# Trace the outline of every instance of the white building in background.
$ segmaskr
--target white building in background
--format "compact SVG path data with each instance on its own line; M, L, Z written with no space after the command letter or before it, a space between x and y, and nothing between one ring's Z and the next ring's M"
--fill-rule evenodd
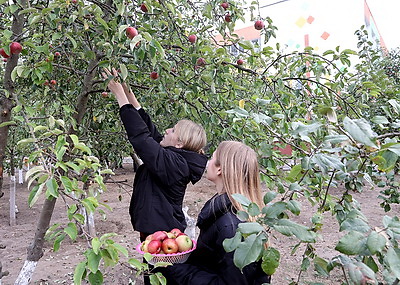
M316 52L321 52L341 46L341 50L346 49L350 49L357 50L357 37L354 32L359 29L364 25L368 31L371 41L385 48L385 43L379 32L377 24L369 7L368 2L374 0L260 0L261 17L270 17L277 28L276 34L277 38L269 40L268 44L273 46L279 42L282 49L284 46L288 50L302 50L308 46L312 47ZM247 40L262 43L260 32L255 30L252 22L248 21L244 24L238 24L235 33ZM236 54L238 51L233 48L230 50Z

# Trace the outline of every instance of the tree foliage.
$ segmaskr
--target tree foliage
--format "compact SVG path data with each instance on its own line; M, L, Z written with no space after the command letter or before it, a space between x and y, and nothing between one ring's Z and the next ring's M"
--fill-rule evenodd
M3 88L1 96L14 102L11 121L1 122L0 127L10 126L10 142L22 140L21 144L7 148L34 161L44 156L53 168L46 172L39 166L28 175L36 184L31 191L30 204L34 203L42 191L49 198L79 194L76 202L92 212L100 205L89 187L79 188L78 184L103 186L100 165L115 166L131 151L118 117L118 107L111 94L106 94L106 86L100 75L102 67L117 67L122 79L128 82L143 105L162 129L185 117L201 123L207 131L211 152L221 140L239 140L254 147L259 153L263 181L270 192L265 197L266 207L258 210L248 205L248 212L240 215L261 215L260 225L250 224L248 228L239 228L238 235L226 242L226 247L235 251L235 262L240 269L253 260L263 259L263 268L272 275L279 263L279 249L262 247L269 235L278 233L298 238L297 250L304 244L304 259L299 270L305 271L313 261L317 272L326 276L336 265L346 269L345 277L357 284L376 280L375 273L382 272L389 284L398 281L398 217L383 217L381 231L371 228L352 195L368 187L381 187L382 206L389 212L391 203L399 203L398 184L400 110L397 53L390 53L386 58L368 42L364 28L356 32L359 42L357 52L340 46L318 55L310 46L301 51L289 51L279 45L269 47L268 39L276 35L276 28L268 17L263 18L256 2L248 8L253 20L262 19L266 24L261 33L264 43L260 45L242 39L234 33L236 20L244 19L245 3L241 1L229 1L229 12L225 11L216 0L198 2L146 0L147 13L140 9L141 2L82 0L30 1L28 6L2 0L0 45L8 52L9 43L17 41L24 45L17 64L9 74L15 87L13 94ZM112 265L124 251L107 236L102 239L90 237L92 247L85 253L86 260L76 266L75 283L86 277L93 283L101 282L103 276L98 269L102 259L105 265ZM326 211L336 215L340 230L347 233L337 243L338 256L330 261L316 256L313 246L324 225L323 215ZM299 225L291 220L292 215L301 215L302 198L318 208L309 226ZM56 248L66 236L76 238L76 230L73 222L62 228L53 227ZM12 34L12 14L19 10L18 15L26 17L22 34ZM140 34L131 39L126 36L126 27L136 27ZM70 206L67 214L71 221L81 222L75 211ZM237 57L228 52L231 44L243 51ZM192 33L198 37L194 44L187 39ZM4 73L13 61L9 60L1 68ZM157 72L159 76L155 81L150 76L150 72ZM224 40L217 42L215 34L221 34ZM130 260L141 271L142 264ZM245 61L243 65L236 64L239 57ZM282 152L283 148L290 148L289 155ZM228 12L232 21L225 21Z

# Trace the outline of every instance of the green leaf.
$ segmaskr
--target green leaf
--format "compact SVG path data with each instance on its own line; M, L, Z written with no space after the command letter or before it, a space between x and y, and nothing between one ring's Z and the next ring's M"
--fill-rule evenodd
M317 257L314 258L314 263L315 271L319 273L322 276L329 277L328 262L324 259L321 258L317 256Z
M133 267L139 271L143 269L146 265L139 261L139 260L132 258L128 260L128 263Z
M392 272L396 277L396 278L400 279L400 256L398 250L393 249L395 248L390 247L387 252L387 254L385 258L385 260L390 268Z
M86 254L88 265L89 270L93 273L96 273L98 270L99 264L101 259L101 255L99 254L94 253L94 251L92 250L88 250L88 251Z
M39 197L45 185L46 184L39 184L41 185L36 185L32 190L29 195L28 201L29 205L29 207L31 207L35 204Z
M263 231L264 230L263 226L258 223L254 222L243 222L245 223L241 223L238 225L238 229L241 233L246 234L256 234Z
M103 283L103 275L99 269L96 273L91 272L88 276L88 279L91 285L102 285Z
M263 248L263 239L255 234L252 234L245 239L244 242L240 243L237 249L235 250L234 255L234 264L241 270L247 265L257 260L260 256L262 252Z
M235 237L225 239L223 242L223 246L226 252L231 252L235 250L239 245L242 239L242 236L240 232L238 231L237 230L234 236Z
M315 242L316 237L316 233L311 231L306 227L302 225L300 225L294 222L287 219L280 219L275 222L270 226L279 232L287 236L291 236L293 235L295 236L302 241L307 242Z
M387 102L394 108L392 109L396 112L394 113L400 114L400 105L395 99L391 99Z
M53 250L56 251L58 251L60 247L61 243L65 238L65 236L66 235L62 234L58 236L57 237L54 242L53 246Z
M366 246L366 238L362 233L354 231L351 231L340 239L338 243L335 248L335 249L344 254L351 255L355 255L360 254L365 250Z
M400 156L400 143L395 143L397 144L394 144L388 147L387 149L392 152L399 156Z
M0 124L0 128L7 126L14 125L12 126L17 126L17 123L14 121L8 121L4 122Z
M127 249L121 245L116 243L111 244L113 245L109 245L112 247L117 250L117 251L121 253L125 256L128 257L129 253Z
M63 186L65 191L70 192L73 190L73 186L72 181L68 178L70 177L65 176L61 176L60 180L61 180Z
M298 215L300 214L301 210L301 205L298 201L294 200L289 200L291 201L287 202L287 209L291 211L293 214Z
M263 209L265 210L264 213L266 217L271 218L276 218L282 214L287 208L287 206L285 202L277 202Z
M93 251L95 254L99 254L99 251L101 244L98 237L96 237L92 239L91 243Z
M377 124L388 124L390 123L386 117L384 116L376 116L372 118L371 121Z
M330 143L335 144L343 142L349 140L349 138L345 135L329 135L324 137L324 142L326 143Z
M357 231L363 233L365 233L369 231L370 229L369 225L364 221L362 219L356 218L347 218L347 219L343 221L340 225L340 231L349 230Z
M69 235L68 236L72 239L70 240L75 240L77 237L78 231L75 223L70 222L69 224L68 222L68 225L64 230L65 233Z
M371 253L371 254L375 254L378 252L383 252L381 251L385 248L386 242L386 238L382 235L375 231L372 231L369 235L367 239L367 247Z
M77 206L76 204L72 204L71 207L70 205L67 211L68 219L71 220L72 220L73 216L76 212L77 210Z
M379 148L375 143L375 136L371 128L371 127L365 119L357 119L353 120L347 117L346 116L343 122L345 130L351 135L353 139L364 144L368 146L373 147L378 149Z
M256 203L252 203L248 206L247 210L250 216L254 217L260 214L260 210L257 204Z
M18 146L23 145L37 141L33 138L29 138L27 139L23 139L19 141L18 142L17 144Z
M231 195L233 196L232 197L238 202L242 205L246 207L252 202L245 196L241 194L235 193Z
M82 281L82 280L86 274L86 262L80 262L76 267L74 273L74 278L73 276L74 284L77 285L81 285Z
M280 259L280 255L279 251L272 247L268 247L268 249L264 251L262 259L262 263L261 266L264 272L268 275L273 275L278 267Z
M265 204L266 205L272 201L277 195L277 193L275 192L270 191L265 194L263 199Z
M128 71L126 65L124 64L120 64L121 76L123 81L125 81L128 75Z
M293 167L292 168L287 177L288 181L293 182L291 183L296 182L301 174L302 168L301 164L298 164Z
M47 186L46 197L53 197L57 198L59 194L58 191L58 185L55 179L54 178L50 178L52 179L47 180L46 185Z

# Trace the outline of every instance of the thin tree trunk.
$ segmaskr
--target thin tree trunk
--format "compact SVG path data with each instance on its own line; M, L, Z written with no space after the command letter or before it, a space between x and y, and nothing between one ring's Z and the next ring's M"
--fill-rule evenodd
M10 226L15 226L16 224L16 177L13 175L11 175L10 178Z
M45 241L44 236L49 227L53 211L55 206L56 200L55 198L51 199L52 200L46 199L43 205L38 222L36 231L34 239L32 243L28 248L27 253L27 258L21 270L17 279L14 284L17 285L28 285L32 277L38 261L43 255L43 246Z
M9 92L8 98L4 92L0 93L0 124L10 121L11 117L11 109L15 106L15 102L12 98L15 96L14 92L15 88L14 83L11 78L11 74L13 70L17 65L18 61L18 55L13 55L8 59L4 73L3 88ZM3 190L3 184L4 178L3 173L6 148L8 139L9 125L0 128L0 197L4 195ZM24 24L26 20L25 14L19 16L19 12L24 8L27 7L28 0L22 0L18 3L21 5L21 9L19 9L15 12L13 16L12 31L14 36L22 34Z

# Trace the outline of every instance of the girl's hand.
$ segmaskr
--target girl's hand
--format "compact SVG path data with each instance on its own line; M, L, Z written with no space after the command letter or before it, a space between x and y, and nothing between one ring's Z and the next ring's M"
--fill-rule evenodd
M113 73L108 69L104 67L104 72L102 72L102 75L105 80L108 80L110 76L114 76L113 77L108 83L108 87L110 91L114 94L118 102L120 107L121 107L126 104L129 104L129 100L127 98L123 87L121 83L117 80L118 78L118 73L116 69L114 68L112 69Z

